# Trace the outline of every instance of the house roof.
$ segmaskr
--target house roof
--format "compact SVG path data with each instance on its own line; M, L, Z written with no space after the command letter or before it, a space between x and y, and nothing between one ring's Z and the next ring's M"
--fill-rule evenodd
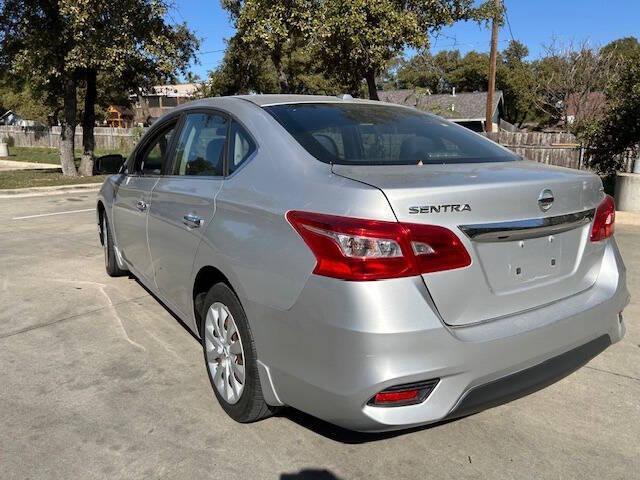
M115 112L119 113L122 116L128 116L132 117L134 116L134 112L130 109L128 107L116 105L110 105L108 108L108 113Z
M567 99L567 116L574 116L577 120L590 119L603 114L606 109L607 99L606 95L602 92L591 92L583 96L576 94L569 95Z
M486 110L487 92L480 92L448 94L430 94L410 89L402 90L382 91L378 92L381 101L414 107L449 119L461 121L484 121L486 116ZM493 99L493 113L503 99L503 91L497 91Z
M155 95L173 97L191 97L202 87L202 83L187 83L183 84L156 85L152 87L150 92L146 95Z

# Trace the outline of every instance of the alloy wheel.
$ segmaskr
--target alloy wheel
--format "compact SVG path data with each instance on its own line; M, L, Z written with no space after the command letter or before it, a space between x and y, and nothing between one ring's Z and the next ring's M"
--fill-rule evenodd
M245 384L245 371L244 352L238 328L232 315L227 306L219 302L215 302L209 308L206 316L204 330L206 359L213 383L218 392L227 403L234 404L240 400Z

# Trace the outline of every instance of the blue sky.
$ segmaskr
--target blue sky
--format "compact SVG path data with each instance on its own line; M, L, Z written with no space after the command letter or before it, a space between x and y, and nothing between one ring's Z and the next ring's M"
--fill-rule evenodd
M640 0L525 0L505 0L511 30L505 25L500 32L500 48L504 48L512 36L527 45L533 58L543 53L543 44L548 44L554 37L561 41L588 41L595 46L604 44L614 39L626 36L640 37ZM170 15L177 22L185 21L202 40L201 51L199 55L200 65L194 65L193 71L203 77L221 61L225 46L224 39L233 35L233 28L226 12L220 8L219 0L176 0L175 6ZM460 23L444 30L439 37L432 39L432 51L457 48L463 52L471 50L488 51L490 31L471 23Z

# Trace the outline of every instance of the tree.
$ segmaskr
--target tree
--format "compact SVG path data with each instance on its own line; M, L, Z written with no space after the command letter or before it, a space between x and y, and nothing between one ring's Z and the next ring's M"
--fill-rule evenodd
M606 88L607 104L607 111L603 118L593 125L588 140L590 144L590 152L589 165L601 173L608 174L614 173L622 168L622 154L628 151L632 151L636 157L640 151L640 47L637 41L633 42L623 38L604 47L605 54L615 54L617 73ZM619 49L620 44L630 48ZM612 44L616 45L611 50Z
M580 108L588 104L587 100L593 92L599 92L604 90L608 79L612 72L612 56L592 48L585 43L577 45L570 43L564 45L554 42L546 48L546 56L533 63L534 75L536 82L536 107L547 116L551 122L563 124L568 131L572 127L567 117L569 105L574 105L578 118Z
M170 25L165 19L170 4L163 0L121 0L117 2L96 2L92 0L65 0L62 4L62 11L68 20L68 31L72 47L67 54L67 65L77 72L85 87L83 115L83 153L79 171L83 175L91 175L93 170L95 110L98 94L97 82L99 77L116 84L124 91L148 86L155 81L170 78L178 71L184 74L198 46L198 41L184 24Z
M462 58L456 68L449 73L449 83L459 91L473 92L476 91L487 91L489 60L489 54L470 51Z
M462 57L459 50L443 50L434 55L425 50L413 57L399 68L398 75L398 81L400 88L423 88L427 89L432 93L441 93L450 92L452 87L460 88L459 86L452 83L451 73L458 69L462 62Z
M77 72L66 65L66 54L71 47L67 33L67 20L62 13L59 2L43 0L5 0L0 6L0 68L19 83L30 85L34 92L46 104L53 105L59 97L63 99L63 127L61 133L61 162L63 173L69 175L76 175L73 154L73 140L76 122L76 106Z
M498 64L497 77L497 86L504 94L505 118L520 128L526 119L535 115L535 80L531 64L525 60L529 53L527 47L520 42L514 40L510 42L508 46L501 54L502 61Z
M236 35L227 41L227 45L223 59L219 67L209 73L209 80L203 91L203 96L221 96L241 94L247 94L252 92L263 93L273 93L279 91L277 74L267 53L260 49L247 50L240 35Z
M168 4L163 0L122 0L118 2L97 2L90 0L5 0L0 6L0 68L5 67L12 77L28 83L49 102L56 98L63 98L63 124L61 138L61 162L63 174L77 175L74 159L75 144L74 139L78 113L77 102L78 87L84 85L84 126L82 174L91 174L94 148L93 131L96 101L99 96L98 79L110 78L111 84L118 83L120 88L124 89L142 85L155 79L170 76L177 70L186 68L197 46L197 41L185 25L168 25L165 20Z
M6 78L0 78L0 114L7 110L11 110L16 112L26 119L33 120L46 124L54 124L61 106L58 100L53 104L47 104L33 89L30 85L12 81Z
M444 0L437 2L382 0L375 2L364 0L355 0L347 2L340 0L324 0L319 4L312 31L312 39L316 54L322 61L326 69L345 81L351 83L365 79L370 99L378 99L375 77L386 68L387 64L407 47L426 48L429 42L428 37L443 27L458 21L470 20L483 21L492 18L495 13L491 4L487 3L475 8L473 0Z
M296 43L305 39L308 34L311 23L311 17L315 7L313 0L222 0L222 6L229 11L238 32L237 40L241 42L245 48L258 51L269 56L277 76L280 94L290 92L289 79L284 67L286 57L296 49Z
M218 68L210 73L209 80L202 93L206 96L231 95L253 93L282 93L278 72L265 48L254 47L249 50L238 33L227 42L227 47L223 60ZM286 93L311 94L321 94L330 95L353 90L351 86L341 84L323 72L320 64L311 54L302 39L287 43L287 49L280 66L281 74L286 78L287 88Z

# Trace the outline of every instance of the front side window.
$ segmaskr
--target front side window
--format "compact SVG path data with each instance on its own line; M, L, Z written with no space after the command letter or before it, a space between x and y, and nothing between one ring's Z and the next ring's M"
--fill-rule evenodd
M228 160L229 165L228 169L230 174L236 171L251 155L255 150L255 144L247 133L236 121L231 123Z
M161 129L151 142L146 146L143 149L137 160L135 168L136 173L144 175L160 175L163 171L163 167L168 157L168 149L170 148L172 136L175 129L175 123Z
M356 165L401 165L500 162L519 160L517 156L493 143L462 127L416 110L381 104L349 103L317 103L276 105L264 107L308 152L325 163Z
M228 124L226 117L217 114L195 113L187 115L177 145L173 173L174 175L209 176L223 176L224 155Z

